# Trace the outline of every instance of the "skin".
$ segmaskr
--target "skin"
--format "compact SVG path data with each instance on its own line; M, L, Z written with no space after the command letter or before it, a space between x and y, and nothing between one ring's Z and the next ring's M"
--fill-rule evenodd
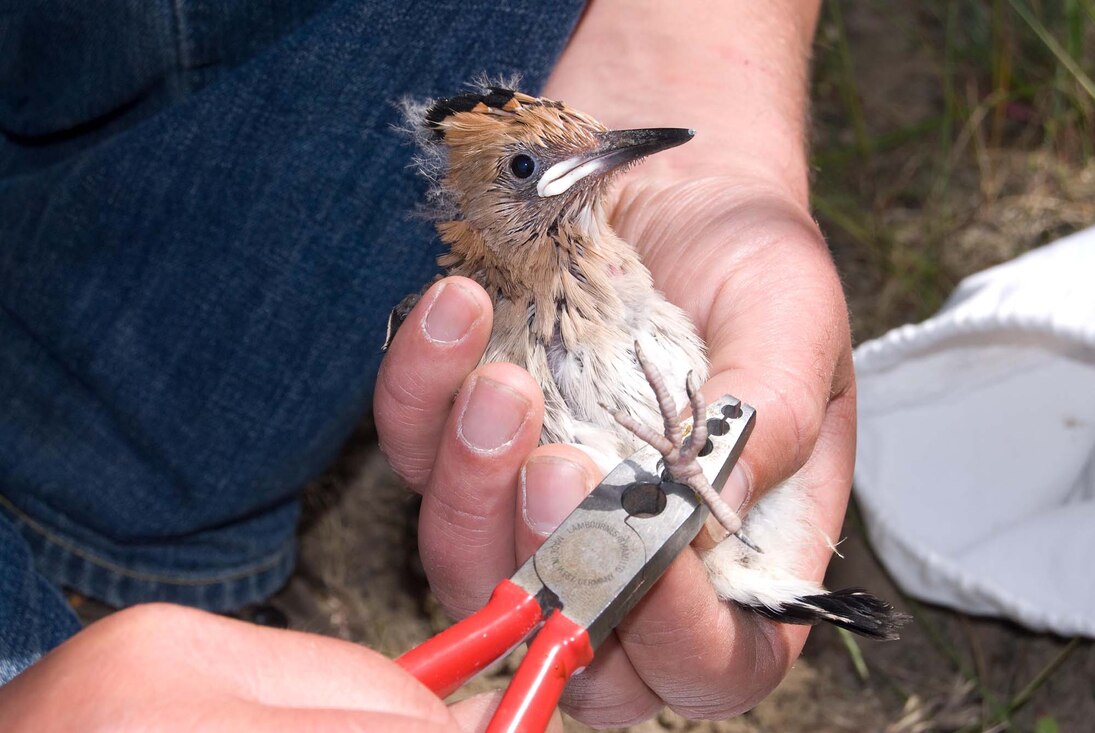
M702 131L693 143L657 156L620 182L613 208L613 226L640 251L661 290L690 313L711 349L713 376L703 389L709 399L729 391L758 407L760 418L737 472L744 479L723 492L751 503L780 480L797 472L808 483L817 526L835 536L846 504L854 454L855 397L846 309L837 276L807 206L807 173L803 142L806 57L817 13L817 2L730 0L708 8L697 2L669 3L598 0L588 9L545 92L616 127L683 126ZM0 729L5 731L140 730L482 730L493 699L481 697L448 708L389 660L354 644L303 633L267 629L173 606L150 605L119 612L79 633L0 690ZM543 406L538 387L522 369L501 363L476 368L491 328L490 302L471 280L451 280L431 290L400 331L378 379L375 407L382 443L396 469L423 494L420 548L438 598L458 616L479 608L497 581L507 576L600 478L585 456L565 446L536 446ZM563 704L582 719L602 726L644 720L665 703L691 717L725 717L748 709L774 688L802 647L805 630L772 625L717 601L695 552L685 552L600 651L593 666L572 683ZM820 540L804 560L806 574L820 577L830 550Z
M610 127L680 126L699 130L692 143L656 156L620 180L611 209L613 227L638 249L660 290L689 313L710 349L712 376L702 389L709 400L729 391L758 408L758 423L723 497L746 509L781 481L797 473L807 487L813 522L830 537L837 537L848 499L855 451L855 389L847 311L838 276L808 206L808 172L804 143L807 58L818 11L817 2L723 3L717 11L699 4L600 0L590 7L543 94L595 116ZM523 370L505 363L476 367L491 330L490 298L472 281L452 278L432 287L401 329L382 367L374 403L381 443L396 470L423 495L419 545L433 587L440 601L458 617L474 611L601 477L590 461L578 450L560 445L536 447L543 407L539 388ZM583 721L601 727L645 720L666 704L689 718L724 718L748 710L776 687L800 651L808 629L774 624L717 600L696 552L684 552L567 690L563 707ZM821 535L802 559L803 575L820 579L831 551Z
M297 731L320 730L327 732L406 731L413 733L483 730L500 696L482 695L448 707L393 662L362 646L310 634L265 628L177 606L154 604L126 609L86 628L0 690L0 730L12 732L124 731ZM563 730L556 718L551 730Z

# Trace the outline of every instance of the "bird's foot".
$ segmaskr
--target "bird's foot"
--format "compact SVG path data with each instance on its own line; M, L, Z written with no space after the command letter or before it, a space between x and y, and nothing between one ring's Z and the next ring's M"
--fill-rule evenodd
M721 527L755 551L760 552L759 548L742 533L742 521L738 513L726 503L708 481L698 460L699 455L709 439L706 419L706 403L690 371L686 377L686 390L694 417L692 430L688 437L684 437L676 405L658 368L646 360L637 342L634 347L637 359L655 395L664 424L664 432L660 434L622 410L610 410L615 420L626 429L661 453L670 477L675 481L689 486L699 495Z

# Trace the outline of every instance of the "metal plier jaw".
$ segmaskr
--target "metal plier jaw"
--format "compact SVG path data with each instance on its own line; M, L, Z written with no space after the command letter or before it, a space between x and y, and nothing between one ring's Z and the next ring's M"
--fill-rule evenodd
M709 511L691 488L666 479L661 454L647 446L617 465L510 579L501 582L484 608L396 660L442 698L524 640L537 627L543 624L502 700L487 731L543 731L569 677L591 662L593 653L699 532ZM716 491L722 489L755 423L755 409L731 396L724 396L707 407L709 445L698 458L706 476ZM690 421L684 425L686 436L692 431Z

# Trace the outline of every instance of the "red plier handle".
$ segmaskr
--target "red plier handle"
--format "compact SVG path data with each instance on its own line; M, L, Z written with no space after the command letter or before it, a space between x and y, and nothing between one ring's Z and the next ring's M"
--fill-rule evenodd
M446 697L492 662L500 658L526 638L544 618L544 610L533 596L508 579L499 583L488 602L482 609L398 658L398 663L441 698ZM586 629L568 618L558 610L553 610L545 621L507 690L487 729L487 733L541 732L545 729L569 678L593 660L593 649Z
M647 446L616 466L514 574L497 586L488 603L481 610L396 660L440 697L448 696L475 674L519 644L543 623L487 729L489 733L544 730L569 678L592 661L593 653L696 535L708 514L705 504L690 487L664 480L661 453ZM710 449L697 458L715 490L721 490L755 422L755 410L728 394L708 406L707 416Z

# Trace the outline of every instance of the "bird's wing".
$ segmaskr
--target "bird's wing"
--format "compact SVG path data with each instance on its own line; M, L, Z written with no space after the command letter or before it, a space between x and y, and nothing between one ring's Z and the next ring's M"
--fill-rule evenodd
M396 333L428 288L443 277L439 275L434 277L432 281L419 292L406 295L390 312L388 318L385 339L381 348L382 351L387 351L394 339Z

